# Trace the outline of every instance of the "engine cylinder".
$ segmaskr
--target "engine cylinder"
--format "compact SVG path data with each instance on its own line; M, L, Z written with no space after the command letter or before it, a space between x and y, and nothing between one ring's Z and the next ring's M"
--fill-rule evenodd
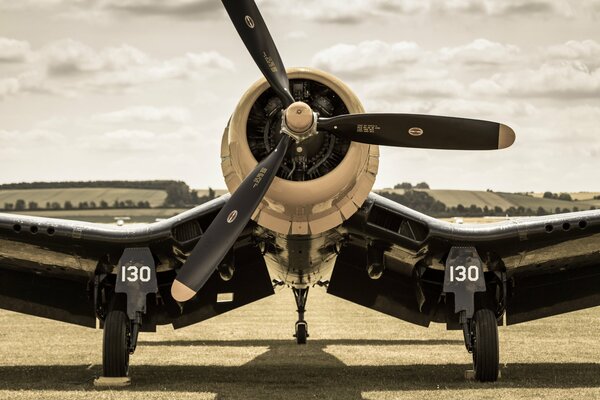
M365 200L373 185L378 168L379 146L350 142L326 132L320 132L314 137L302 142L297 146L293 144L265 197L254 214L253 219L260 225L277 233L300 235L318 234L338 226L355 213ZM236 108L224 133L221 148L222 169L228 189L233 193L244 179L256 166L259 160L266 157L279 140L280 132L278 124L281 105L278 99L270 96L268 83L262 78L250 87L242 97ZM291 83L295 82L291 89L297 100L310 102L312 108L323 116L364 112L362 105L354 93L340 80L324 72L306 68L294 68L286 70Z

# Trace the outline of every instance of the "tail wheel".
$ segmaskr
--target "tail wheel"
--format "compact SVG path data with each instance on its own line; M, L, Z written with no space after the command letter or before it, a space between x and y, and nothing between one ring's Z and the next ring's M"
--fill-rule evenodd
M482 382L492 382L497 380L499 369L499 345L497 321L494 313L488 309L480 309L475 313L473 321L474 327L473 364L475 375L475 379Z
M300 321L296 323L296 332L294 336L296 337L297 344L306 344L307 342L308 333L307 326L306 322L302 321Z
M130 322L126 313L122 310L114 309L108 313L104 322L103 343L103 377L125 377L128 375L129 363L129 352Z

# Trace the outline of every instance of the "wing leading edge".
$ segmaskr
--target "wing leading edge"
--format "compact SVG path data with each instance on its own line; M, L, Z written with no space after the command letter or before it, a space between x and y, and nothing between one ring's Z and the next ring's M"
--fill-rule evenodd
M484 265L488 293L475 297L479 303L496 310L498 316L505 312L507 324L512 324L600 305L600 210L587 211L539 217L523 218L488 224L452 224L429 217L375 194L371 194L359 212L343 225L348 232L348 241L339 256L328 289L330 293L411 322L426 326L432 321L447 323L449 327L457 327L457 316L453 314L452 298L442 292L446 258L452 247L475 247ZM376 274L378 268L384 271Z
M231 265L237 272L229 279L222 279L218 271L211 276L205 288L196 299L181 307L171 297L170 288L178 268L230 196L226 195L165 220L147 225L132 227L120 227L74 221L9 214L0 214L0 308L95 328L97 316L102 320L103 314L111 304L114 291L116 266L125 248L149 248L156 262L158 293L148 295L148 309L142 325L144 330L154 330L157 325L172 324L176 327L186 326L241 306L272 294L273 290L262 256L249 238L253 226L248 226L230 252ZM227 293L231 301L217 302L219 293Z

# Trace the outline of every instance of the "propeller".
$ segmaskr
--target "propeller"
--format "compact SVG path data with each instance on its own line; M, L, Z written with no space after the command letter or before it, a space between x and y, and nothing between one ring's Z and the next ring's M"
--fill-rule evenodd
M206 282L231 248L245 227L264 196L276 174L286 153L291 140L290 136L284 135L275 149L255 167L253 171L247 176L215 218L194 248L181 269L172 285L171 292L174 299L181 302L189 300Z
M307 104L295 101L289 90L289 79L278 51L254 0L222 0L224 7L246 47L269 84L282 102L282 138L275 149L255 167L253 171L246 177L203 234L178 273L171 287L171 292L174 299L181 302L191 299L204 285L222 261L244 229L272 183L290 145L292 138L298 142L305 140L321 131L327 131L337 136L368 144L415 148L477 150L499 149L511 146L515 139L514 131L506 125L486 121L435 116L403 114L362 114L342 115L329 118L319 118Z
M317 129L328 131L338 136L362 143L400 147L457 150L491 150L507 148L515 142L515 133L510 127L499 123L479 120L438 116L407 114L351 114L337 116L330 118L320 118L317 125Z
M285 109L295 101L289 90L289 82L286 71L275 44L261 15L254 1L252 0L221 0L224 6L241 38L255 62L272 88L282 101Z

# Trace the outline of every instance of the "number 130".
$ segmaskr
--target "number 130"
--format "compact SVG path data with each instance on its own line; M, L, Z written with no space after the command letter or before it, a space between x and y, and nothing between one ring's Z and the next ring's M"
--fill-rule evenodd
M470 281L474 282L478 280L479 276L479 270L477 266L470 266L467 268L464 266L450 266L450 282L459 281L457 282L462 282L468 279Z
M127 281L132 282L137 282L138 280L142 282L149 282L151 278L151 270L149 266L143 266L139 267L133 266L122 266L121 279L123 283Z

